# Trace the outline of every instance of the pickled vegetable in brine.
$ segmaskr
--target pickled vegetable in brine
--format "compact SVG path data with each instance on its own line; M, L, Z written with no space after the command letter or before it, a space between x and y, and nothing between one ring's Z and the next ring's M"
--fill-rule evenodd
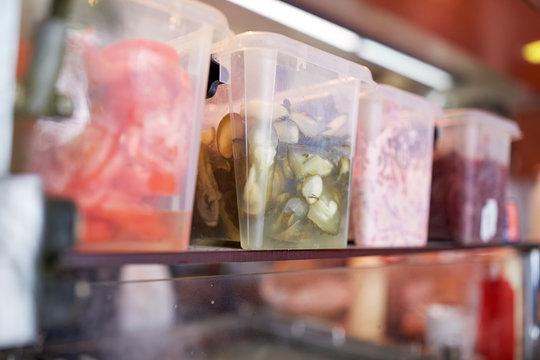
M340 248L346 246L347 236L348 205L350 174L350 133L345 130L348 123L347 114L331 113L317 119L305 112L295 111L295 105L286 100L281 104L270 104L256 101L250 102L243 108L239 118L246 122L235 128L248 130L233 140L236 166L242 247L252 249L303 248ZM265 121L271 112L273 121Z

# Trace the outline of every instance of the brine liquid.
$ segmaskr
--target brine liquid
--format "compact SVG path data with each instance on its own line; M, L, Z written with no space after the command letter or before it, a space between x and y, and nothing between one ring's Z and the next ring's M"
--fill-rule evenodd
M83 211L83 219L80 230L81 238L76 250L85 251L123 252L142 251L181 251L186 250L189 244L190 227L192 211L146 211L87 209Z
M282 191L269 197L265 211L257 216L249 216L242 212L239 218L242 248L252 250L285 249L317 249L340 248L346 247L347 242L348 220L348 202L347 187L342 189L340 203L340 226L337 234L330 234L322 230L310 220L306 217L292 228L281 227L278 225L283 207L280 205L275 205L278 197L283 194L290 194L291 198L297 191L297 181L289 179L288 183L284 186Z
M288 249L318 249L341 248L346 247L347 241L347 228L345 218L347 214L346 208L341 210L341 226L338 234L332 235L324 232L308 221L307 220L301 225L304 231L293 239L286 240L274 232L272 225L275 220L269 217L267 218L263 215L258 217L240 218L242 248L246 249L255 250Z

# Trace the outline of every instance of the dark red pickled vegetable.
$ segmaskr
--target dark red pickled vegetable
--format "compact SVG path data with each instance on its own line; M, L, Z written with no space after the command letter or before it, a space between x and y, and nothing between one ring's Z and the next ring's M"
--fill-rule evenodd
M436 156L433 165L429 227L429 237L437 239L452 239L464 244L480 244L490 242L502 242L503 218L507 172L507 167L496 161L488 159L468 159L456 153L456 151L442 156Z

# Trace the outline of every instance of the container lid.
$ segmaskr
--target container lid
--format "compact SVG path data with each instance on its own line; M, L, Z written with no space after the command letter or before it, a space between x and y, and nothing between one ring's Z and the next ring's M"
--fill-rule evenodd
M177 9L180 15L191 20L206 24L212 26L213 28L212 44L218 44L224 41L228 41L231 36L227 19L223 13L217 9L201 2L190 0L171 1L167 0L154 0L148 3L144 2L146 5L151 4L152 6L161 7L165 9ZM143 2L140 0L132 0L138 2Z
M435 113L437 118L441 118L443 112L442 107L438 104L426 98L401 89L399 89L389 85L379 85L377 90L382 98L389 99L398 104L404 106L415 108L425 108L425 110Z
M280 34L268 32L249 31L235 36L231 40L226 47L216 54L218 58L224 55L234 52L252 49L263 49L275 50L298 58L323 68L329 69L345 76L353 77L369 83L374 83L371 73L367 67L342 58Z
M515 140L521 138L521 132L517 124L509 119L501 117L487 111L470 108L462 108L460 109L455 109L445 110L444 117L437 121L437 126L443 126L464 125L473 124L496 129L506 132Z

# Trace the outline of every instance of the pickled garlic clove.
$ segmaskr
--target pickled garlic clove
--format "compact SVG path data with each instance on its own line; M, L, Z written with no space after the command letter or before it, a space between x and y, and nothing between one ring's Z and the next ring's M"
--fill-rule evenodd
M303 169L306 175L319 175L322 177L328 176L333 171L334 167L331 161L323 158L318 155L310 155L307 159L303 164Z
M288 230L290 233L291 227L299 228L295 231L301 231L300 222L306 217L308 206L302 198L298 197L293 197L289 198L290 194L285 194L288 199L283 207L279 207L280 213L273 225L273 232L278 234L277 239L281 240L285 240L284 235ZM282 199L279 203L283 203Z
M339 181L344 177L348 175L350 171L350 161L349 159L345 157L341 157L339 163L339 172L338 176L337 181Z
M347 122L348 118L348 114L346 113L341 113L337 115L331 120L326 125L326 130L321 134L330 136L332 135L336 135Z
M247 180L244 189L243 193L244 207L244 211L250 215L257 215L261 213L265 210L266 200L266 191L259 185L260 177L255 166L251 166L249 170Z
M271 197L273 197L277 196L282 193L285 180L282 172L280 167L279 166L275 166L274 168L274 172L272 182L271 193Z
M249 151L249 162L255 166L263 172L273 165L276 152L275 148L271 146L263 146L257 145L255 146L250 146Z
M301 113L295 112L291 112L290 119L296 123L299 129L303 135L309 138L317 136L321 131L321 126L319 122L315 119L308 115Z
M323 191L323 183L322 178L318 175L312 175L314 176L309 176L303 181L301 192L308 204L312 205L318 200L321 195Z
M289 112L285 106L281 104L277 104L270 102L258 100L252 100L247 103L247 105L240 110L240 116L243 118L255 118L261 121L265 122L276 121L287 118L289 116Z
M303 219L306 215L307 211L307 207L305 203L301 198L297 197L291 197L286 203L283 210L284 213L292 213L298 219Z
M307 216L312 222L324 232L334 235L338 234L340 226L340 213L338 204L327 194L323 193L317 202L310 206Z
M293 222L283 231L272 237L274 240L286 242L294 242L300 240L304 236L303 229L304 226L302 220L298 220Z
M248 130L248 142L249 146L268 146L272 147L277 148L278 142L278 136L275 129L269 121L269 123L257 122L250 126Z
M294 173L289 165L289 163L287 159L285 158L278 161L281 163L281 167L283 175L288 179L295 179Z
M318 155L300 152L289 148L288 150L287 159L290 167L296 178L297 179L302 179L310 175L318 175L322 177L328 176L332 173L334 166L331 161L325 159Z
M298 143L300 134L297 124L293 121L286 119L288 120L277 121L273 123L274 128L276 131L279 141L285 143L294 144Z

